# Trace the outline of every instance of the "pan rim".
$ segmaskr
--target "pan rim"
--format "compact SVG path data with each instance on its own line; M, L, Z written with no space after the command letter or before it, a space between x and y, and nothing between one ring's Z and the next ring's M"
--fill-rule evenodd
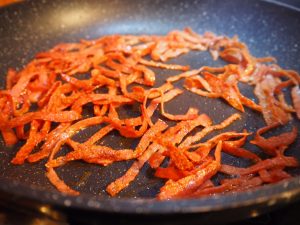
M300 12L300 8L294 6L286 3L274 0L257 0L255 1L259 1L275 5L289 9L295 11ZM17 5L26 4L26 0L25 2L23 1L19 1L17 2L16 2L0 7L0 11L8 8L13 7Z
M283 2L272 0L259 0L267 3L270 3L278 6L287 8L291 10L293 10L299 12L300 12L300 8L294 6Z
M9 193L14 196L13 201L26 200L30 200L38 204L49 204L55 207L62 208L77 209L107 213L141 214L139 215L155 214L166 215L170 214L203 213L220 211L263 204L269 206L282 203L289 203L297 200L300 195L300 176L273 184L265 185L258 188L236 193L220 194L194 199L184 199L159 201L154 198L105 198L87 193L82 193L78 196L72 196L61 193L55 190L46 190L36 185L26 185L18 181L12 181L7 178L0 178L0 193ZM27 193L30 193L29 198ZM0 194L0 199L3 198Z

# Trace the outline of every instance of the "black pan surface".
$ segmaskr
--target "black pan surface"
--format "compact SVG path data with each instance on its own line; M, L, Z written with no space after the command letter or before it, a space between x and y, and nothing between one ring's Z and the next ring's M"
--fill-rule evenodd
M247 43L253 55L260 57L272 55L278 59L278 64L283 67L300 71L300 11L258 0L225 0L196 0L192 1L150 0L140 1L136 0L66 1L57 1L43 0L41 1L28 1L0 9L0 87L4 89L5 75L8 68L20 68L32 59L37 52L46 50L61 42L70 42L95 38L109 34L165 34L173 29L182 29L188 25L200 34L210 30L220 35L232 36L237 34L241 40ZM283 182L243 193L220 195L200 199L159 202L153 199L163 184L162 180L153 177L153 171L146 165L136 180L116 198L110 198L104 190L107 185L125 172L132 162L123 162L104 167L77 162L73 162L57 170L58 174L71 186L82 193L79 197L66 196L58 192L46 179L44 165L45 161L35 164L26 163L21 166L12 166L10 161L22 143L10 148L4 146L2 139L0 139L0 189L5 195L5 199L14 202L28 202L28 200L63 208L113 213L149 214L198 213L219 212L239 208L246 212L235 217L249 216L253 209L264 211L271 209L271 206L297 199L300 192L300 169L295 169L288 171L297 177ZM189 106L195 106L212 117L214 122L219 122L236 111L225 104L222 100L202 98L186 91L185 94L167 104L168 111L175 113L184 113ZM180 64L189 64L194 69L204 65L219 66L224 65L223 60L213 61L208 53L194 52L169 61ZM265 124L261 115L247 109L242 118L227 129L240 131L245 128L253 132ZM115 148L133 148L137 142L120 137L116 131L104 139L104 143ZM156 85L161 85L168 76L177 74L178 72L163 70L156 70L158 80ZM248 161L239 161L224 153L223 158L226 163L242 166L249 165ZM300 158L300 137L286 153ZM94 127L77 134L75 140L83 140L100 128ZM276 133L291 129L292 125L300 127L299 121L294 120L286 128L273 131ZM251 88L242 85L240 90L248 96L253 96ZM246 146L256 153L262 155L258 148ZM86 174L90 174L84 182L80 182ZM133 109L124 109L124 116Z

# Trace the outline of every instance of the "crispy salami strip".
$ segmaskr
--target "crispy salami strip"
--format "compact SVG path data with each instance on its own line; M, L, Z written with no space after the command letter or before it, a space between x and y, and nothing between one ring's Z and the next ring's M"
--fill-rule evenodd
M291 94L293 101L294 108L295 108L298 119L300 119L300 90L298 84L297 86L293 87L291 93Z
M297 136L298 132L297 128L293 127L292 131L283 133L279 135L266 138L265 138L260 135L275 127L279 126L281 124L272 124L274 125L267 126L259 129L256 134L255 138L251 141L250 142L258 146L269 155L276 155L278 149L283 147L287 147L294 142Z

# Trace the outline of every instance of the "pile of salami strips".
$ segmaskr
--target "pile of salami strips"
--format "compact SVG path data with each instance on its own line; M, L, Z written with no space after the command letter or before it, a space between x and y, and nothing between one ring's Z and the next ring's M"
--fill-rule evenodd
M140 35L115 35L105 36L95 40L82 40L78 43L67 43L59 44L46 52L38 53L35 58L20 70L9 69L6 78L6 88L0 91L0 129L5 145L13 145L21 140L25 140L24 145L20 148L11 162L17 166L26 162L34 163L47 158L46 175L51 183L60 191L72 195L78 195L77 187L70 187L58 176L55 169L75 160L106 166L118 161L135 160L130 168L120 177L108 185L106 190L109 195L114 196L130 185L147 162L155 172L155 176L167 180L157 196L159 200L186 198L195 198L213 194L240 191L279 181L292 176L284 170L289 167L299 167L299 162L293 157L284 155L286 150L296 139L299 130L295 127L276 136L266 137L261 136L266 132L277 127L284 126L295 117L300 118L300 77L297 72L280 68L273 57L257 58L251 55L246 45L234 37L218 36L210 32L200 35L187 28L182 31L174 30L164 36ZM164 104L179 96L185 91L190 91L202 98L219 98L237 111L219 124L214 123L209 115L204 114L196 108L190 107L184 115L175 115L165 110ZM246 130L221 133L204 142L202 138L216 130L221 130L240 119L245 106L262 114L266 124L257 130L252 140L248 140L250 133ZM223 67L212 67L204 66L195 70L190 70L189 66L165 63L169 60L191 51L209 51L214 60L220 58L229 63ZM118 131L121 136L139 140L135 149L114 149L97 143L112 131ZM242 168L222 163L221 152L229 154L239 159L247 159L251 161L251 166ZM123 105L139 104L140 115L133 118L121 119L118 111ZM72 140L74 135L93 125L103 126L83 143ZM168 77L162 86L155 86L156 75L153 68L178 71L177 75ZM258 100L257 103L241 93L238 86L240 81L254 87L254 93ZM249 141L260 148L268 158L264 159L243 147ZM227 174L229 178L220 180L218 184L211 181L217 173ZM83 110L88 105L93 107L93 112L89 117L83 116ZM70 151L64 155L59 154L63 146L68 146ZM182 79L185 83L181 88L175 87L174 83ZM159 112L162 119L153 119L154 112ZM174 126L167 125L169 120L176 121ZM292 102L288 103L286 93L290 94ZM79 78L83 74L89 78ZM167 166L162 166L162 162L167 162ZM106 90L99 94L99 89Z

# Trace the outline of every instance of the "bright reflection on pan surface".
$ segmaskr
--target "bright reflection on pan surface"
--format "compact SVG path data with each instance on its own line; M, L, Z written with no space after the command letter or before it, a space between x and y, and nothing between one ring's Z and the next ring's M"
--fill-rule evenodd
M57 17L56 18L57 23L60 24L61 27L66 27L77 26L80 24L85 24L89 22L93 16L93 12L92 14L90 10L87 10L83 8L76 8L74 9L66 10Z

